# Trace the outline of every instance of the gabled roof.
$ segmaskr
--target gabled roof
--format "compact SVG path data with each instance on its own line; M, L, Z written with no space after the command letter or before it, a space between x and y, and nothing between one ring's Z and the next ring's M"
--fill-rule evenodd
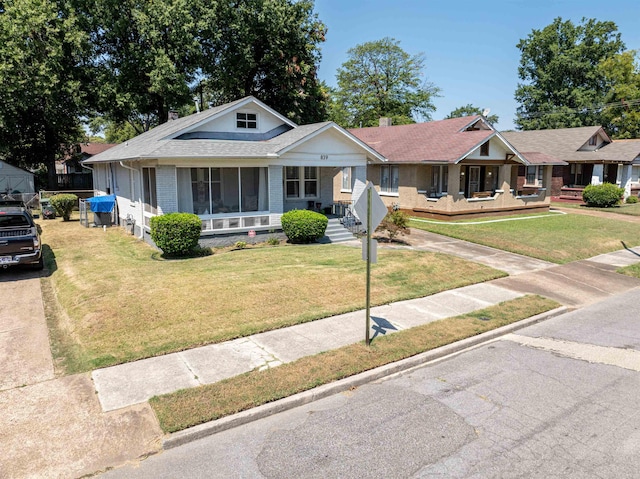
M105 151L118 145L117 143L103 143L92 142L88 143L80 143L80 153L84 155L91 156L101 153Z
M367 151L369 157L379 161L385 160L382 155L350 134L333 122L327 122L298 126L253 97L245 98L181 118L167 122L93 157L87 159L82 163L100 163L135 160L167 158L264 158L278 156L319 133L333 128ZM290 129L267 140L189 138L186 134L208 122L233 110L239 109L250 103L252 103L266 110L282 121ZM177 138L186 135L182 140Z
M609 148L611 144L594 151L579 151L588 141L592 136L598 133L610 141L608 136L601 126L584 127L508 132L501 133L518 151L537 151L557 158L566 162L594 162L603 160L602 153L605 149Z
M623 163L631 162L640 157L640 139L628 139L624 140L614 140L605 147L600 149L599 152L603 160L608 161L619 161Z
M419 163L423 162L452 163L459 161L486 141L498 133L478 115L444 120L404 125L355 129L348 130L354 135L384 155L391 163ZM481 120L488 129L466 130Z
M521 156L526 159L529 165L568 165L568 163L560 160L555 157L539 152L520 152Z

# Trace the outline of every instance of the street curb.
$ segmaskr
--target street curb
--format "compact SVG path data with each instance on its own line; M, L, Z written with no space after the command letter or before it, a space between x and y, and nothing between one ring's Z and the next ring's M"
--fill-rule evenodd
M216 420L189 428L172 434L163 440L162 449L168 450L238 426L313 402L386 377L427 363L472 348L523 328L567 312L570 308L564 306L545 312L517 322L435 349L340 380L269 403Z

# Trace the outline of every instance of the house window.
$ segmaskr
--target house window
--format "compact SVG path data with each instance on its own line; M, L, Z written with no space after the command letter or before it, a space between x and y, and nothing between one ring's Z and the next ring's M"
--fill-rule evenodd
M485 176L484 191L490 191L494 192L498 188L499 174L499 166L487 166L485 169Z
M346 167L342 169L342 182L341 191L347 192L351 192L352 190L352 172L351 167Z
M253 129L257 129L257 115L254 113L242 113L238 112L236 114L237 124L236 122L237 128Z
M583 177L583 165L579 163L572 163L570 166L570 170L571 180L570 184L573 185L584 186Z
M589 142L588 141L589 146L597 146L597 135L592 135L594 136L590 137Z
M199 215L239 213L269 210L268 197L268 168L252 167L230 168L177 168L178 196L178 211L193 213Z
M526 173L525 184L530 186L534 186L543 187L543 182L544 166L526 166Z
M437 165L431 167L431 178L429 195L433 197L446 195L448 190L448 165Z
M480 148L480 156L489 156L489 141L483 143Z
M399 174L399 170L398 166L385 165L381 167L381 176L380 189L382 193L393 194L398 194Z
M143 191L144 211L153 214L157 214L156 180L156 172L155 168L148 168L146 167L142 169L143 183Z
M286 198L290 199L317 198L319 191L319 176L317 167L285 167L285 184Z

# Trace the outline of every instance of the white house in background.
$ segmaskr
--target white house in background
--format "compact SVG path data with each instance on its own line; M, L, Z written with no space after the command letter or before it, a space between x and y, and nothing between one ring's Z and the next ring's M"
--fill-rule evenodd
M299 126L253 97L242 99L165 123L128 141L83 161L94 170L93 178L96 195L115 194L119 221L134 222L134 230L140 237L149 232L150 217L171 212L194 212L201 218L203 235L242 233L250 230L265 231L279 228L281 215L291 209L319 209L332 205L335 191L348 189L342 183L343 172L348 170L350 181L366 180L367 164L383 162L385 157L333 122L328 122Z
M0 194L5 194L18 193L22 194L29 193L35 193L34 174L30 172L14 166L0 160Z

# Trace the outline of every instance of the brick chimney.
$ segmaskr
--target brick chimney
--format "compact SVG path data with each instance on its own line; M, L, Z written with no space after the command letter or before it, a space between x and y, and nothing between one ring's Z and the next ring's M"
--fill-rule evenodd
M388 117L382 117L380 118L379 119L379 127L385 127L392 126L392 118Z

